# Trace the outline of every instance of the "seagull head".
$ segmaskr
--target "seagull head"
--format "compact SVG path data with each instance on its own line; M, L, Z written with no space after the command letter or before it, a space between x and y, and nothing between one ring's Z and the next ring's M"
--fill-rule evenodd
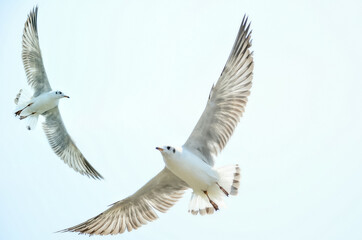
M167 154L165 155L177 154L175 153L179 151L174 147L170 146L164 146L162 147L155 147L157 148L155 149L160 151L162 155Z
M53 93L55 97L60 99L61 98L71 98L63 93L64 92L58 91L54 91Z

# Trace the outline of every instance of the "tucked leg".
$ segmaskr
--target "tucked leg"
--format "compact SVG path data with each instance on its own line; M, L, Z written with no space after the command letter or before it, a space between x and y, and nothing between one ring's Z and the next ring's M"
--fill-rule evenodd
M32 105L34 103L29 103L27 106L22 109L21 109L16 112L15 111L15 116L19 116L24 109ZM22 119L21 116L20 119Z
M22 120L30 116L35 114L37 112L34 112L29 115L25 116L20 116L20 120Z
M221 186L217 183L216 183L223 192L228 198L229 194L222 186Z
M212 201L208 195L207 191L203 191L207 197L209 201L215 210L216 211L220 210L219 209L218 205L213 201Z

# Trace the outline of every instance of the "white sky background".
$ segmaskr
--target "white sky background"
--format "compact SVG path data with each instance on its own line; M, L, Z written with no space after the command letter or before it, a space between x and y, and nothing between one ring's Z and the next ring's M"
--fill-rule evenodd
M164 167L162 157L155 147L162 145L183 145L204 109L210 88L220 75L231 49L245 12L251 21L255 65L253 86L245 114L227 146L217 161L217 166L236 163L241 166L242 178L239 196L226 199L228 207L210 216L193 216L187 212L190 191L166 214L159 213L158 220L122 236L108 236L101 239L318 239L362 239L362 142L361 79L362 1L301 1L297 4L286 1L101 1L7 1L0 1L0 123L2 127L0 141L0 239L90 239L73 233L53 233L82 222L106 210L108 205L133 193ZM67 129L91 164L105 177L105 181L96 181L80 175L63 163L52 151L39 123L35 131L26 131L25 124L13 117L14 99L19 89L26 87L26 78L21 59L21 37L27 15L37 2L39 6L38 25L40 45L47 74L53 88L65 92L72 98L60 101L60 109Z

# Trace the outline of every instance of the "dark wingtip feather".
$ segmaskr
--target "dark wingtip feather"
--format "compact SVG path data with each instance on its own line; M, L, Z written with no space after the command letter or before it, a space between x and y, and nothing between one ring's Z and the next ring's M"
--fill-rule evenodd
M25 25L24 29L24 33L26 31L27 27L33 27L36 33L37 31L37 19L38 11L38 7L37 5L33 7L33 8L28 15L27 20L24 25Z
M85 158L83 159L84 163L84 167L83 172L80 173L83 175L85 175L91 178L98 180L102 180L104 179L102 175L96 171L88 161Z

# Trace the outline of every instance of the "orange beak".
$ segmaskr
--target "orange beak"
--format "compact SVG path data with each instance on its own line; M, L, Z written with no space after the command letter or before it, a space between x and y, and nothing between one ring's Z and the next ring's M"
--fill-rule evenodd
M164 149L159 147L157 147L155 148L161 152L165 150Z

